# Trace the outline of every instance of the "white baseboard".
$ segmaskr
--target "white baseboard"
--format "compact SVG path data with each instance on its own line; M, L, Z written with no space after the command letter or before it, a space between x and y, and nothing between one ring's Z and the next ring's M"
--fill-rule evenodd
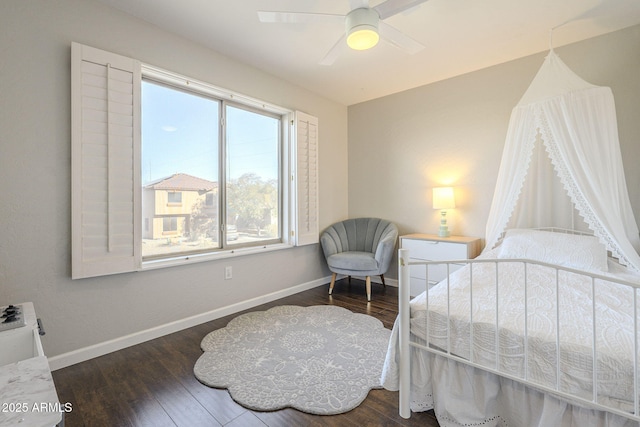
M48 358L51 370L53 371L138 344L169 334L220 318L266 303L326 284L330 282L330 276L254 298L200 314L121 337Z
M387 285L394 287L399 287L399 284L397 279L393 279L385 278L385 281Z

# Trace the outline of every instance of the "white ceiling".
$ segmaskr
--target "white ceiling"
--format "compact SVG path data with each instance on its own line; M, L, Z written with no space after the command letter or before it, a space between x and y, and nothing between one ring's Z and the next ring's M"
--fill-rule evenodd
M549 49L551 28L556 28L553 33L553 45L557 47L617 30L640 23L640 0L430 0L408 11L388 18L386 22L427 47L416 54L410 55L383 41L369 51L354 51L347 48L332 66L324 66L319 63L345 31L342 25L313 23L307 24L275 24L258 22L257 10L265 10L344 14L350 11L349 0L99 0L105 3L238 60L346 105L350 105L430 83ZM370 0L370 7L379 4L382 0Z

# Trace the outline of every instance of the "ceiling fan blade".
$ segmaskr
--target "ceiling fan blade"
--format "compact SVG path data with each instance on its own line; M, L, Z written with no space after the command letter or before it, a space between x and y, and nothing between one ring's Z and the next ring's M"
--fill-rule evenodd
M353 10L360 8L368 8L369 6L369 1L367 0L350 0L350 9Z
M425 46L417 41L406 35L390 25L380 20L379 25L379 29L381 37L390 42L397 47L410 54L414 54L423 49Z
M346 34L344 34L329 51L325 56L319 64L322 65L328 66L333 64L338 57L343 51L346 46Z
M266 11L257 11L260 22L267 23L332 23L343 24L345 17L344 15L310 13L298 12L288 12Z
M378 5L373 8L377 11L379 15L381 20L392 16L396 14L400 13L427 1L428 0L387 0L382 3Z

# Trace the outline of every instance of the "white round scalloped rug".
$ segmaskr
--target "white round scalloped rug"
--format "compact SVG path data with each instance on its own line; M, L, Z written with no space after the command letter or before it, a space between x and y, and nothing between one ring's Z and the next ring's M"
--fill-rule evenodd
M391 331L385 328L380 320L368 315L355 313L340 307L323 305L306 307L294 306L278 306L265 311L246 313L235 318L225 327L211 332L202 340L201 347L205 352L196 362L194 372L199 381L211 387L227 388L234 401L252 410L270 411L291 407L307 413L325 415L344 413L358 406L372 388L381 388L380 377Z

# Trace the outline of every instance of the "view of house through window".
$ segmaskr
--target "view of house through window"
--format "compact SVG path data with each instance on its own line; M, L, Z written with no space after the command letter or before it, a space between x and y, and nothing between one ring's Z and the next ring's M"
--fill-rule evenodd
M228 230L227 240L240 239L240 231L244 239L259 241L279 238L279 160L280 119L227 105L226 112L227 169L226 174L226 206ZM237 232L237 237L232 233Z
M280 151L281 137L281 116L233 104L202 94L144 79L142 86L142 214L144 223L142 249L143 258L150 259L193 253L209 252L230 247L260 245L281 239Z

